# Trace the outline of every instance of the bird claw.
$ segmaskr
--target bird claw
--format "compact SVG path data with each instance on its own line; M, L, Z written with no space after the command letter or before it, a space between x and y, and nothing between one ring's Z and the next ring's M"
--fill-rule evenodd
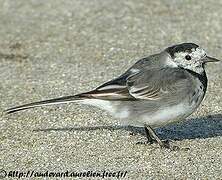
M130 132L129 135L131 136L135 136L137 134L133 132Z
M140 144L141 146L141 144L146 145L146 144L150 145L154 143L154 139L153 141L147 141L141 142L141 141L136 143L136 144Z
M136 144L143 145L148 145L146 144L150 145L154 143L158 143L162 149L163 148L168 149L172 151L176 151L180 149L178 146L170 145L170 143L171 141L167 139L168 140L163 140L159 143L154 139L147 141L140 142L142 141L136 143Z
M170 142L169 140L164 140L162 141L161 142L160 147L163 148L170 149L171 151L175 151L180 149L178 146L170 145L169 141Z

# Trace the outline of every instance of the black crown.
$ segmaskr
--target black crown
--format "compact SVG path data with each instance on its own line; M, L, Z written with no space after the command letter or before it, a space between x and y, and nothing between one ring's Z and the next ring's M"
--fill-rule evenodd
M192 49L195 49L199 47L199 46L193 43L181 43L183 44L179 44L166 48L165 50L172 56L170 57L174 57L175 53L182 52L191 52Z

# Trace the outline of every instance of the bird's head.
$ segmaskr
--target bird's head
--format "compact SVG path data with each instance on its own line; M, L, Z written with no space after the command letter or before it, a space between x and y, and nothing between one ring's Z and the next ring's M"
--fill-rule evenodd
M204 65L209 62L216 62L220 60L207 56L207 55L205 51L197 45L193 43L183 43L181 44L176 45L166 48L165 50L170 56L170 63L182 68L191 70L200 74L204 72Z

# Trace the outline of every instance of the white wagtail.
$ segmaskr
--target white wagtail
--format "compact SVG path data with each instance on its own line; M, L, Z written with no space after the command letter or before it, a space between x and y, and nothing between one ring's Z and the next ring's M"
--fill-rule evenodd
M55 104L75 102L95 106L105 110L112 114L115 117L121 119L121 122L126 125L140 127L145 127L146 135L149 143L155 140L161 147L170 148L169 143L160 140L153 129L159 127L182 120L194 112L200 104L204 97L207 87L207 78L205 70L205 64L209 62L217 62L217 59L207 56L205 51L197 45L193 43L183 43L166 48L165 50L161 52L142 59L138 61L124 73L118 77L105 83L94 90L72 96L61 97L54 99L31 103L11 108L6 110L6 113L12 113L18 111L35 107Z

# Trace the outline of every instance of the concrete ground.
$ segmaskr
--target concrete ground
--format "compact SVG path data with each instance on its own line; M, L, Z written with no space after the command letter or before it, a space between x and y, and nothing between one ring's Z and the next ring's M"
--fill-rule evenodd
M112 78L117 76L139 59L157 52L170 45L182 42L195 42L205 49L210 55L222 59L222 2L206 0L199 1L191 0L154 0L129 1L107 0L77 0L73 1L51 0L12 1L7 0L0 0L0 111L15 105L51 98L74 94L89 90ZM171 152L165 149L161 149L156 145L139 145L135 143L145 140L142 130L136 130L135 135L131 135L129 129L119 127L117 121L104 112L95 108L81 106L73 104L33 109L6 116L2 115L0 119L0 174L14 170L21 172L32 170L36 172L43 172L47 171L58 172L66 171L79 172L90 170L100 172L104 170L110 172L127 171L125 179L220 179L222 175L222 72L222 63L208 64L207 71L209 82L207 95L196 113L191 116L188 121L179 124L166 127L157 130L162 138L170 138L173 144L185 149Z

